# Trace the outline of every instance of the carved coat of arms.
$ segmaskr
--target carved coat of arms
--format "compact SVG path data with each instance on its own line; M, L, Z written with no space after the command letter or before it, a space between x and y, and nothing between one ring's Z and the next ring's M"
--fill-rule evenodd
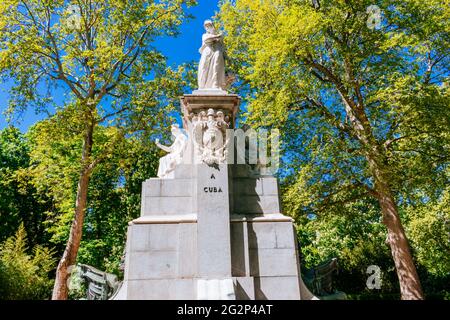
M190 115L192 126L192 137L194 145L194 150L196 158L209 165L222 163L225 161L227 154L227 149L228 141L226 141L226 131L229 127L230 123L229 117L224 115L222 111L215 112L212 108L206 112L203 110L196 114L192 114Z

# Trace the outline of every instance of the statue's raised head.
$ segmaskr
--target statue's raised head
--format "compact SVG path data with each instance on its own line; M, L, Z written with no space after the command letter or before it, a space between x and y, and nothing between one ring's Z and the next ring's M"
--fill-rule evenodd
M212 20L211 20L208 19L204 21L204 26L206 29L209 25L209 27L213 27L214 26Z
M179 132L180 130L180 128L178 124L172 124L171 127L171 132L174 134Z
M210 20L205 20L204 23L204 27L207 32L213 34L217 33L216 32L213 22Z

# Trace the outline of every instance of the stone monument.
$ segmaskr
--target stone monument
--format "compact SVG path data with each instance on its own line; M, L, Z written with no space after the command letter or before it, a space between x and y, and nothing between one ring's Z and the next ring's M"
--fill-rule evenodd
M234 129L240 102L239 96L225 92L225 71L223 57L222 35L216 32L211 21L206 20L201 50L201 58L198 74L199 89L181 98L184 134L175 125L171 128L176 140L171 147L159 146L170 154L161 159L157 178L151 178L142 183L141 217L129 223L125 259L124 283L114 299L251 299L309 299L313 298L301 279L296 237L292 218L283 215L281 209L278 182L274 176L254 175L247 164L232 164L227 150L233 150L234 138L229 136L230 129Z

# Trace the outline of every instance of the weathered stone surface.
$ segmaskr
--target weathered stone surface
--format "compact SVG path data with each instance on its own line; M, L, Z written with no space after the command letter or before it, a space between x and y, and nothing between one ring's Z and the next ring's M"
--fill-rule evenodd
M268 222L266 223L249 223L249 249L271 249L276 248L276 242L277 238L276 229L276 224Z
M214 279L227 278L231 277L231 255L230 232L230 215L228 185L229 179L227 165L219 165L214 167L203 164L197 166L197 182L198 230L198 276L207 279Z
M271 195L278 196L279 192L278 180L274 177L264 177L260 179L262 182L263 188L262 186L263 192L263 194L267 196L267 195Z
M174 173L175 179L190 179L195 178L195 170L193 170L192 164L181 164L177 166Z
M290 222L279 222L275 224L276 236L276 247L279 248L284 248L297 249L297 237L292 223Z
M193 179L179 179L149 179L144 182L142 186L143 188L143 193L144 197L193 197Z
M130 239L132 252L157 250L168 251L173 251L177 250L178 244L178 224L135 224L131 226L132 230Z
M151 280L132 280L128 282L128 299L131 300L191 300L196 299L196 280L192 279L153 279Z
M197 300L235 300L236 298L235 294L233 281L230 277L226 279L209 279L211 280L199 279L197 281Z
M249 168L247 165L243 164L236 164L232 166L233 177L236 178L248 178L250 175Z
M137 252L130 252L130 264L128 272L128 279L132 280L159 279L176 278L178 269L178 255L177 251L139 251Z
M233 278L237 300L255 300L255 289L254 278L252 277L236 277L234 278Z
M243 277L251 275L250 274L249 249L248 238L249 240L247 222L242 222L238 223L231 223L231 255L232 271L232 275L236 277Z
M234 184L234 192L237 196L248 195L256 196L257 195L263 195L263 180L261 179L247 178L238 178L240 179L235 179L233 180Z
M281 211L279 200L278 196L250 196L234 195L234 213L239 214L269 214L280 213Z
M170 215L191 214L193 210L192 205L192 197L144 197L142 203L141 216L152 215Z
M295 249L295 245L294 232L293 228L292 223L288 222L279 222L275 223L271 222L255 222L249 224L249 247L252 249L259 249L286 248Z
M250 249L250 264L251 276L299 276L298 273L297 262L294 249L261 249Z
M179 224L178 247L178 276L182 278L192 278L196 276L197 270L197 223L191 223L189 224Z
M258 300L300 300L300 281L299 277L292 276L294 277L254 277L255 289L255 298Z
M192 179L166 179L161 182L161 196L166 197L192 197L193 189L193 183Z
M132 226L128 226L127 229L127 238L125 246L125 259L124 264L125 262L124 269L124 283L122 286L122 290L125 290L124 291L120 293L122 297L126 297L128 293L124 292L127 288L126 284L128 280L128 276L130 264L130 254L132 250L131 237L132 239L133 234L132 230Z

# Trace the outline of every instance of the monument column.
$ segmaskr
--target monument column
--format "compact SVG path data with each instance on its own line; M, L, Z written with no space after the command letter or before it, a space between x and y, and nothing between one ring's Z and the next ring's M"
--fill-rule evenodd
M196 166L197 172L197 189L198 221L197 230L198 266L198 277L206 279L224 279L231 278L231 251L230 228L229 187L228 168L228 164L221 164L214 166L210 166L206 164L199 164Z
M196 191L197 221L198 277L204 279L231 279L231 269L230 209L230 193L232 180L229 176L229 165L225 162L225 157L221 158L217 152L221 145L225 146L226 129L234 129L235 117L239 107L240 99L237 95L228 94L221 92L203 90L190 95L184 95L180 101L183 109L185 128L190 130L190 134L195 145L193 149L200 157L190 156L196 168ZM219 137L220 141L212 151L205 144L210 140L196 140L196 125L194 119L203 125L198 129L203 133L199 136L203 138L208 127L207 115L210 115ZM204 154L208 155L205 160ZM218 132L217 128L222 128ZM211 135L216 138L215 134Z

